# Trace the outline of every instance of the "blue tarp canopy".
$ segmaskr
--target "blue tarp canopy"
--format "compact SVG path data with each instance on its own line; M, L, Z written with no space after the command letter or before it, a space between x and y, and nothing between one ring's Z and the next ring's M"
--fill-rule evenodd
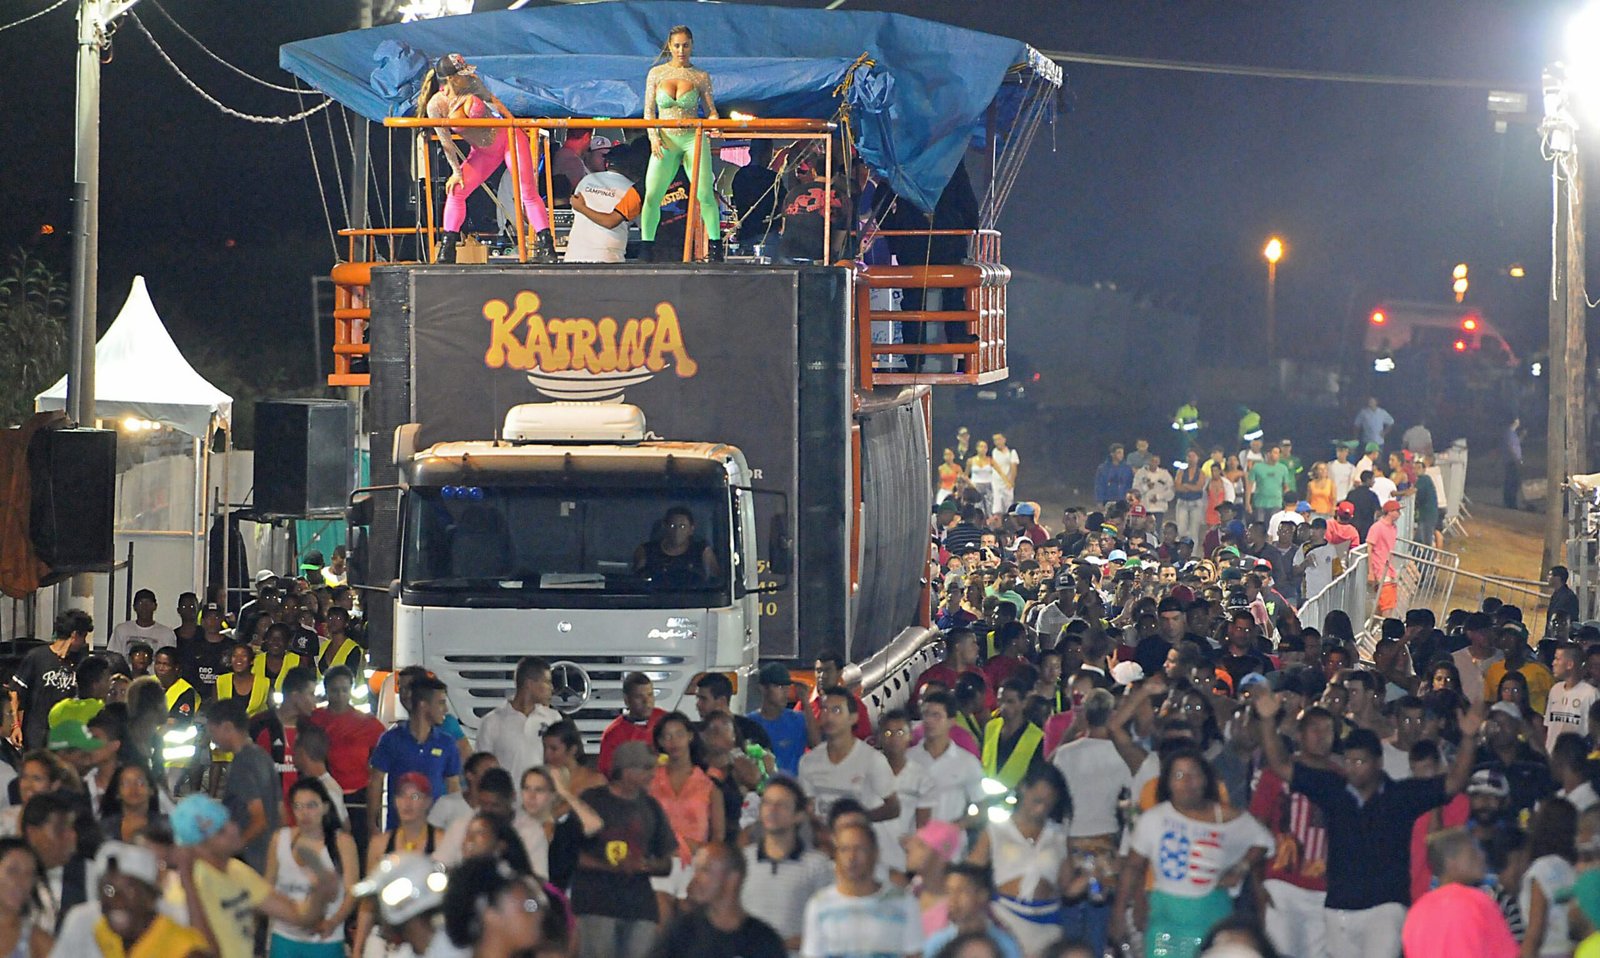
M640 117L646 76L674 24L687 24L695 35L694 63L709 73L721 113L735 107L761 117L832 119L842 105L833 92L853 70L847 103L861 158L887 179L899 196L930 212L1014 66L1059 86L1059 70L1022 42L902 15L874 12L809 10L671 0L635 0L480 13L368 29L290 43L280 49L281 67L369 120L414 113L421 81L429 61L448 52L462 53L515 115L527 117ZM863 53L875 64L857 63Z

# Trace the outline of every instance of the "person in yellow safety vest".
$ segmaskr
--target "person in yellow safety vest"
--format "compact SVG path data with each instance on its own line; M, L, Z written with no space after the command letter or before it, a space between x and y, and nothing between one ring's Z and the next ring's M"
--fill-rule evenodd
M1238 410L1239 415L1238 432L1238 438L1241 445L1263 438L1264 433L1261 424L1261 415L1245 405L1239 405Z
M181 675L180 654L175 646L164 646L156 652L152 666L153 673L163 686L167 717L162 737L163 766L169 769L188 767L195 754L198 732L195 721L200 705L200 696L190 682Z
M1001 684L998 703L999 716L989 721L984 730L981 759L987 777L998 780L1008 790L1014 790L1031 767L1046 764L1043 755L1043 734L1039 727L1027 721L1024 715L1024 704L1031 685L1023 676L1013 676Z
M1194 446L1198 438L1199 431L1204 425L1200 420L1196 400L1190 397L1175 413L1170 427L1177 432L1179 445L1177 457L1180 461L1185 458L1189 449Z
M266 711L271 705L271 694L274 683L266 679L254 650L249 645L241 643L235 646L229 653L230 672L219 677L216 686L216 699L220 701L236 697L246 699L246 715L252 718ZM280 682L287 669L281 669L278 677Z
M335 665L345 665L356 676L364 673L364 649L356 640L348 635L349 612L336 606L329 610L326 620L328 634L320 643L316 667L319 674L324 674Z

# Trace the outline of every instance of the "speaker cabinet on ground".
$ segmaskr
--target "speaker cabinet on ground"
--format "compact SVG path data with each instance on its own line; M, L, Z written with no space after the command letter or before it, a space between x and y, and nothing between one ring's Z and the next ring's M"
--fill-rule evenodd
M350 403L331 400L283 400L262 402L255 404L254 510L258 515L291 517L343 513L353 486L354 462L354 406Z
M116 474L116 432L108 430L78 429L40 430L30 439L28 453L30 476L30 537L36 554L55 576L105 570L113 561L114 498Z

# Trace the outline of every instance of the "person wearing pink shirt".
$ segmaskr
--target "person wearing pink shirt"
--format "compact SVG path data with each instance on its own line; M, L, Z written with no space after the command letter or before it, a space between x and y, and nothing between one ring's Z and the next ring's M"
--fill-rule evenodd
M1479 887L1486 877L1487 867L1484 852L1470 832L1461 827L1438 832L1428 839L1428 861L1438 880L1438 887L1419 898L1412 905L1403 925L1402 940L1405 958L1516 958L1520 949L1496 901Z

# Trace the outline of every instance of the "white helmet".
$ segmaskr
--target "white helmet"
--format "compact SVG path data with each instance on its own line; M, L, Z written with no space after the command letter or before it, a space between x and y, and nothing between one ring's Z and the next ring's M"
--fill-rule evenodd
M387 926L398 927L411 919L442 907L448 878L445 866L421 854L409 853L384 858L372 876L358 884L353 890L357 897L377 897L379 920Z

